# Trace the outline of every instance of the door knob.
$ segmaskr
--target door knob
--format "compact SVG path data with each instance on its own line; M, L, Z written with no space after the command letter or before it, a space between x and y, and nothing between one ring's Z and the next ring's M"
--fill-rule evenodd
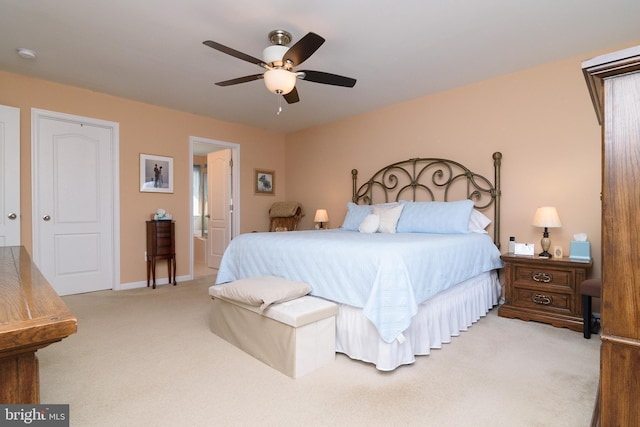
M52 218L48 215L46 215L41 218L45 221L48 221Z
M15 220L17 217L18 216L14 213L12 213L8 215L8 219L13 220Z

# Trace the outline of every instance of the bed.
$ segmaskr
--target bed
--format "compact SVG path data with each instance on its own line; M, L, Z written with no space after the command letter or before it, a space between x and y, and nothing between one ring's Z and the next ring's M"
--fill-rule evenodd
M501 153L493 153L494 179L489 179L452 160L433 158L416 158L390 164L377 171L370 179L359 185L357 169L352 170L352 200L347 203L347 214L339 229L268 233L245 233L234 238L224 254L216 280L220 284L251 277L276 276L307 283L313 288L311 294L338 303L339 310L336 320L336 350L354 359L372 363L380 370L387 371L415 362L415 355L424 355L448 342L481 318L498 302L501 290L496 270L502 267L499 249Z

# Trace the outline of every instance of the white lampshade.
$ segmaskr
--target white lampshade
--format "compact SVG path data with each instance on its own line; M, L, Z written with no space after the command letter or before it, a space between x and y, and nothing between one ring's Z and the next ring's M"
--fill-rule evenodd
M561 227L561 222L557 211L555 207L539 207L535 212L532 225L537 227L556 228Z
M326 210L327 209L317 209L315 214L314 221L314 222L318 222L322 223L330 221L329 220L328 214Z
M294 89L297 75L289 71L282 69L269 69L264 74L264 81L267 88L270 91L277 94L285 95L289 93Z

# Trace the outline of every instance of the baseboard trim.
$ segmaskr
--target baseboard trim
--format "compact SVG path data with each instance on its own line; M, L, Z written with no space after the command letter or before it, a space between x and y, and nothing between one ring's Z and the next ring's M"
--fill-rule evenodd
M147 281L145 280L143 281L133 282L120 284L113 289L115 291L127 290L131 289L147 287ZM161 278L156 280L156 286L165 285L169 284L168 278ZM180 276L176 278L176 282L180 285L180 282L191 280L190 276Z

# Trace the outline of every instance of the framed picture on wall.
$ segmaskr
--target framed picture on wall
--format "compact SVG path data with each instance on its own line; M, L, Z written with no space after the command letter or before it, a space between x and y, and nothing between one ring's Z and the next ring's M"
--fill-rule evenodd
M173 193L173 175L174 173L173 158L169 157L145 154L140 154L140 192L147 192Z
M254 182L255 186L254 190L255 194L264 195L275 195L275 173L274 171L258 169L254 169L255 173Z

